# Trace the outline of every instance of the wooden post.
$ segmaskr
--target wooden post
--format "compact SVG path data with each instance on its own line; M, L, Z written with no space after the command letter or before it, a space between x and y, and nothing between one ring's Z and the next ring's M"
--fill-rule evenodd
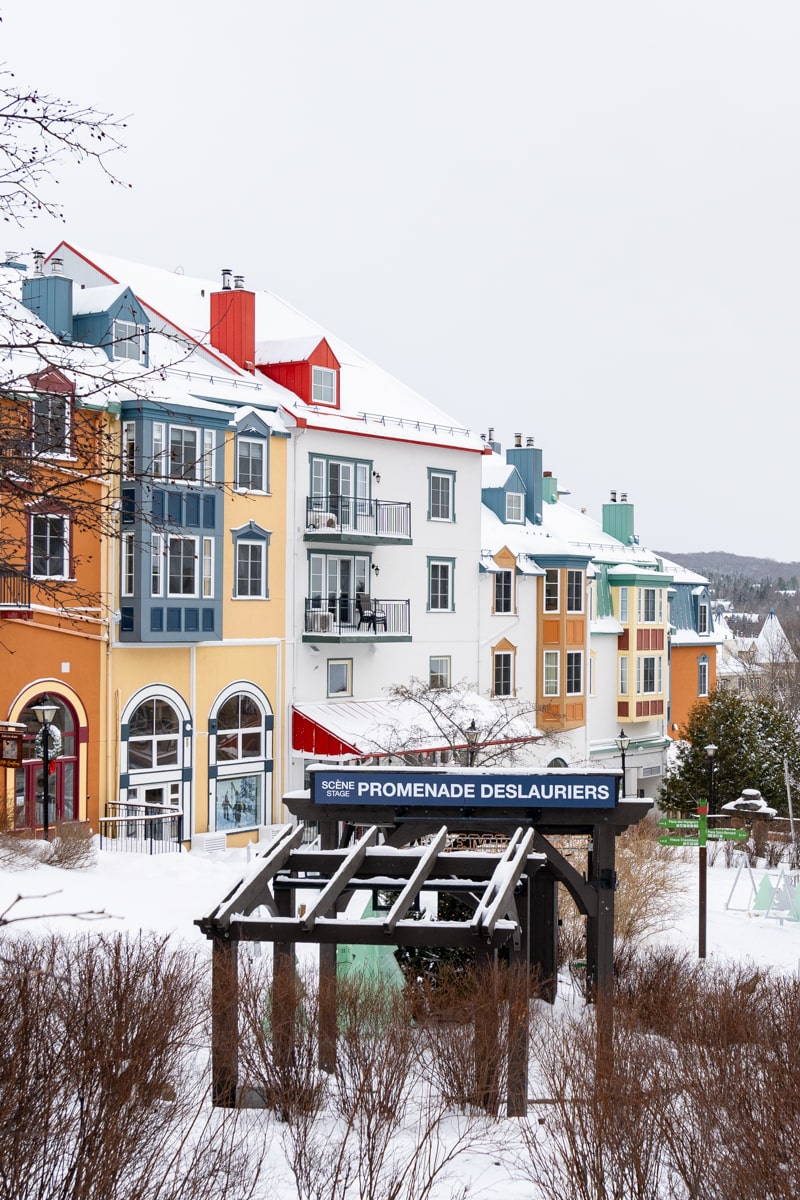
M219 1107L233 1108L236 1104L238 1079L238 942L225 937L215 936L212 942L212 976L211 999L212 1031L212 1105Z
M332 1075L336 1067L337 1035L337 945L333 943L319 945L319 976L318 980L319 1002L319 1068ZM323 851L337 848L337 824L327 821L320 824L320 846Z
M558 882L550 865L545 865L529 877L529 886L532 891L530 935L530 958L533 965L539 972L538 997L550 1003L554 1003L557 991L558 955L558 916L557 912Z
M597 1068L599 1077L608 1077L613 1069L614 895L616 884L615 859L615 828L610 825L596 825L594 829L588 881L597 893L597 917L587 919L587 979L590 990L590 998L596 1003L597 1043Z
M520 950L512 949L509 956L508 1035L508 1080L507 1113L509 1117L527 1116L529 1026L531 919L533 883L539 871L529 871L522 877L524 890L516 898L517 919L520 925Z

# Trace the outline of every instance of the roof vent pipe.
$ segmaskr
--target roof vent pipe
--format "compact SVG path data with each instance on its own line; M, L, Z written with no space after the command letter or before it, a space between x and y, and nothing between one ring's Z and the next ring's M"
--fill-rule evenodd
M515 448L522 448L522 433L514 433L514 442Z
M239 290L244 290L244 275L234 275L234 289Z
M33 250L33 256L34 274L37 276L42 276L44 271L44 252L40 250Z
M491 442L494 440L494 428L489 426L488 433L488 441Z
M617 499L617 493L615 490L610 492L610 499L611 503L616 503Z
M534 439L531 435L526 438L526 446L529 448L534 447Z
M624 503L627 502L627 493L623 492L621 493L620 494L620 501Z
M222 269L222 290L231 290L231 278L232 274L231 269Z
M57 275L63 274L63 259L59 257L51 259L50 265L52 274Z

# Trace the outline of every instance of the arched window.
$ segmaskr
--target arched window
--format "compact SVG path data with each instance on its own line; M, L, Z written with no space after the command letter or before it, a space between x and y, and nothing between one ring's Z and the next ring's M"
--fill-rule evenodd
M178 765L178 740L180 733L180 722L177 712L168 702L162 699L153 698L144 701L134 710L129 721L128 762L130 770L145 770L163 766Z
M212 821L215 831L233 831L268 823L271 819L272 793L272 742L273 716L267 699L253 684L239 683L230 686L218 699L209 722L209 774L212 791Z
M555 768L566 768L568 765L566 761L563 757L556 756L548 763L548 767Z

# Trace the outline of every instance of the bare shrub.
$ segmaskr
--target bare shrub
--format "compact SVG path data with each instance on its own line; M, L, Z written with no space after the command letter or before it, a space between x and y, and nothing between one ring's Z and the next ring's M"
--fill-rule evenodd
M427 1072L446 1102L462 1109L481 1109L495 1116L509 1087L509 1065L519 1048L514 1039L520 1036L518 1027L524 1027L526 1037L529 1021L529 998L537 990L536 981L524 967L484 961L465 971L445 971L440 974L436 987L426 993L426 1017L420 1017Z
M661 1148L663 1141L661 1122L663 1091L660 1057L650 1040L621 1022L615 1025L612 1069L600 1075L595 1071L597 1050L594 1009L586 1009L576 1018L546 1018L535 1035L535 1055L540 1076L539 1082L549 1102L533 1118L520 1124L524 1150L519 1162L521 1173L539 1188L543 1196L568 1196L577 1200L655 1200L663 1194L666 1170Z
M661 832L654 816L650 816L626 830L618 839L616 854L617 888L615 895L615 965L618 971L631 961L646 938L669 927L679 908L682 888L673 848L660 845L658 839ZM586 959L585 919L564 888L559 888L559 965ZM573 863L579 870L587 870L586 857Z
M8 832L0 832L0 869L8 871L22 871L38 864L41 860L36 851L36 846L32 839L24 838Z
M66 869L83 870L95 865L97 861L97 849L92 830L88 822L71 821L73 822L59 822L56 826L56 835L51 844L52 850L48 861L53 865Z
M258 1161L250 1162L237 1130L237 1113L222 1119L207 1108L205 1079L194 1067L199 1044L198 1015L202 1012L197 963L188 951L173 948L165 938L100 937L90 939L6 938L0 957L0 1005L4 1014L4 1050L0 1062L0 1198L6 1200L210 1200L232 1187L239 1196L251 1195L259 1174Z
M299 1200L343 1200L355 1194L364 1200L425 1200L453 1162L472 1142L474 1121L445 1125L448 1109L419 1062L418 1032L411 1018L411 996L386 990L382 981L354 975L337 980L337 1048L335 1073L329 1082L318 1066L320 1019L319 992L310 974L273 974L256 964L245 966L240 993L241 1042L240 1065L245 1089L258 1092L283 1120L283 1147Z
M784 860L788 849L787 844L778 840L768 839L764 841L763 850L763 855L766 869L777 868Z

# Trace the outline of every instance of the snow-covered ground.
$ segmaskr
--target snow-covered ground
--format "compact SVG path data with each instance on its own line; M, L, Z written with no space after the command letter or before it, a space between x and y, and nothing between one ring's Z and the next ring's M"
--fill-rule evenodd
M86 931L86 923L72 915L102 912L107 915L89 917L95 930L157 931L195 945L206 954L208 943L194 923L229 891L248 864L244 849L210 855L188 854L140 857L100 852L95 865L85 870L66 870L43 865L18 871L0 870L0 915L9 918L47 916L32 921L22 920L6 927L5 937L14 931ZM797 973L800 960L800 922L749 912L749 899L764 881L765 869L736 872L741 856L736 853L734 866L726 869L721 859L709 868L707 944L709 961L743 960L788 973ZM531 1196L531 1185L510 1169L502 1148L514 1136L509 1123L499 1122L489 1140L465 1153L442 1195L448 1195L456 1179L469 1184L471 1197L503 1197L509 1200ZM698 873L696 852L675 850L675 867L684 888L680 911L673 925L657 937L660 942L696 950L698 931ZM296 1194L276 1137L271 1143L275 1160L270 1172L271 1200L288 1200ZM570 999L564 990L557 1004L569 1005ZM773 882L780 872L769 872Z

